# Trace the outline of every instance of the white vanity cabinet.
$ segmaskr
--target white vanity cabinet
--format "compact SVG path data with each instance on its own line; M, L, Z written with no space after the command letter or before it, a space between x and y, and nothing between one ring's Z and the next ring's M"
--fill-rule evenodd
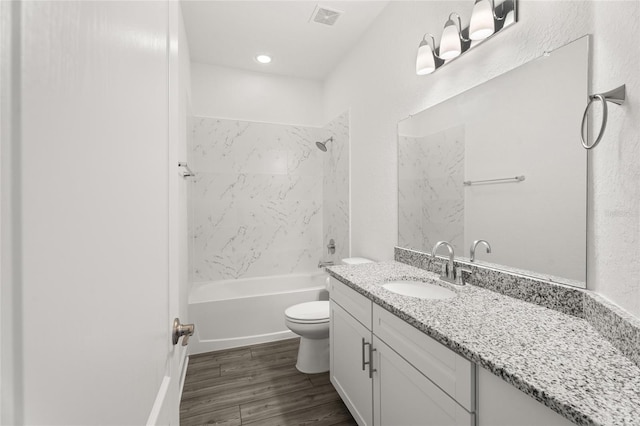
M331 326L330 331L331 349L331 381L359 425L393 426L438 425L474 425L475 393L474 379L475 375L474 364L461 357L338 281L332 278L330 290L331 300Z
M440 425L491 426L569 426L571 422L493 374L459 355L337 280L331 277L330 286L331 313L330 344L331 363L330 380L360 426L417 426Z

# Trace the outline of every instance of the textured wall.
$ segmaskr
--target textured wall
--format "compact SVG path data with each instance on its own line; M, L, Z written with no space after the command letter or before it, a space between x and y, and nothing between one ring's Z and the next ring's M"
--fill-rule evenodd
M356 46L334 71L325 83L325 117L332 117L349 108L351 112L352 254L381 260L393 258L393 247L397 241L397 170L396 125L399 120L527 62L586 34L593 34L591 87L596 92L605 91L626 82L628 100L624 107L611 106L607 134L601 145L590 156L592 171L589 178L591 200L588 211L588 286L640 317L640 200L640 154L639 150L640 94L640 46L637 42L640 29L640 2L592 1L519 1L519 23L430 76L415 76L415 56L418 43L424 32L439 32L451 11L457 11L468 20L474 2L431 1L426 2L391 2Z
M322 252L322 194L323 156L314 144L320 137L321 129L199 117L194 119L191 153L193 168L196 173L191 195L193 248L192 252L193 264L192 281L203 281L315 271Z

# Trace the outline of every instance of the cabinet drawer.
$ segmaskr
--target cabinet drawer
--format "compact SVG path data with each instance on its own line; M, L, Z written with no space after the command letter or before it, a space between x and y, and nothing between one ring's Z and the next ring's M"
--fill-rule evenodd
M364 296L358 293L336 279L332 277L330 279L330 298L338 304L345 310L371 331L372 311L372 302Z
M475 411L475 364L457 354L399 318L377 305L373 305L373 333L391 347L401 356L466 409L470 412Z

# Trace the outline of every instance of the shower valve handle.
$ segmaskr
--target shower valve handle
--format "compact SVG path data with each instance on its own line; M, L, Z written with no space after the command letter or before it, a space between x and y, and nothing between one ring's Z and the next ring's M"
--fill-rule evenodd
M194 324L181 324L179 318L175 318L173 324L173 328L172 339L173 345L176 345L181 337L184 336L182 343L182 346L187 346L189 337L193 335L195 328Z
M336 250L336 247L334 239L330 239L328 246L327 244L328 254L334 254Z

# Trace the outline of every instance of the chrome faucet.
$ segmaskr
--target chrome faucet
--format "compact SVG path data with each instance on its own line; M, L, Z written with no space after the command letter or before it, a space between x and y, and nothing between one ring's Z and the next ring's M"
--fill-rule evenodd
M443 270L440 279L452 283L456 283L456 272L454 266L454 250L452 246L449 242L445 241L438 241L433 248L431 254L432 257L435 257L437 251L440 246L444 246L448 248L449 257L448 262L443 265Z
M491 253L491 247L489 243L485 240L476 240L471 244L470 251L470 262L474 262L475 256L475 251L478 245L483 243L486 247L486 251L487 253Z

